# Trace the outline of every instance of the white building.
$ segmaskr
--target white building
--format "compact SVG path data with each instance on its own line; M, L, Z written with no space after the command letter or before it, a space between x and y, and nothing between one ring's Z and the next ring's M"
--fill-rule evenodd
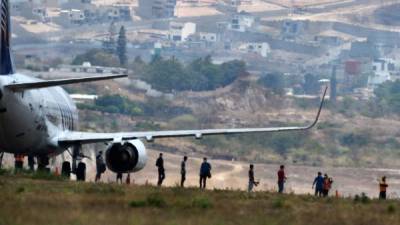
M268 55L271 51L271 49L268 43L264 42L260 42L258 43L245 43L240 45L238 49L242 52L249 53L255 53L260 55L263 57L267 57Z
M379 60L374 60L372 63L372 73L368 78L368 87L370 88L374 88L380 84L390 80L391 78L391 76L389 66L389 65L393 63L389 60L383 59L377 59Z
M241 32L245 32L247 30L252 27L255 21L255 17L248 13L243 11L241 11L241 12L234 15L233 16L229 25L228 26L229 29Z
M198 34L199 38L201 41L210 42L216 42L217 40L217 34L215 33L209 33L203 32L199 32Z
M250 5L254 2L251 0L231 0L230 2L231 6L238 7L236 6L245 5Z
M175 42L185 42L188 38L191 35L195 34L196 30L196 25L195 23L187 22L189 23L170 22L169 27L168 39Z
M81 103L94 102L98 97L99 96L95 95L79 94L70 94L69 96L73 99L75 103Z
M50 20L49 19L48 13L46 8L42 7L37 7L32 9L32 14L37 17L40 21L46 22Z
M138 9L137 11L139 15L140 16L147 19L156 18L170 18L175 16L176 10L177 0L138 0Z
M71 9L71 11L69 13L69 17L71 22L74 23L80 24L84 22L85 20L85 16L83 11L78 9Z

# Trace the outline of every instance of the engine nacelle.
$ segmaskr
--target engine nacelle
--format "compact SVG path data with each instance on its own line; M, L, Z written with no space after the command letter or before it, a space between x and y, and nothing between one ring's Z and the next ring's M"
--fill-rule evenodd
M143 143L140 140L136 139L135 140L116 142L110 144L106 151L106 163L108 168L112 171L118 173L136 172L144 168L146 164L147 160L147 155L145 147Z

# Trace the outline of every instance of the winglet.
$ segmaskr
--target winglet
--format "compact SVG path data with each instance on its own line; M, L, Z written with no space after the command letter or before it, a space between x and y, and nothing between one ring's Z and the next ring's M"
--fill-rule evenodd
M328 86L326 86L323 94L322 99L320 103L320 105L315 119L313 123L306 127L306 129L310 129L314 127L317 123L319 119L323 106L326 95L328 88Z

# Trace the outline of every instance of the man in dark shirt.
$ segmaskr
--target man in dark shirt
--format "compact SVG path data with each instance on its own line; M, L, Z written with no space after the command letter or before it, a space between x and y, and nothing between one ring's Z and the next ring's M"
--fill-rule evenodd
M388 185L386 182L386 178L384 175L381 179L381 181L379 183L380 192L379 195L379 199L386 199L386 193Z
M200 171L200 189L205 189L206 187L206 180L207 178L211 178L211 165L207 162L207 158L205 156L203 159L203 163L201 164Z
M277 172L278 180L278 191L279 193L283 193L284 187L284 183L285 183L287 178L285 174L284 167L284 165L281 165L279 171Z
M106 168L105 162L104 162L102 150L101 152L100 150L96 157L96 173L95 182L99 181L101 178L101 174L105 172Z
M250 164L250 167L248 175L249 176L248 191L249 192L251 192L253 189L253 187L258 185L258 182L255 181L254 174L254 165L252 164Z
M313 189L315 185L315 196L317 196L321 197L323 195L324 181L324 177L323 177L321 172L318 172L318 174L316 178L315 177L312 187Z
M156 162L156 166L158 169L158 180L157 185L160 186L161 186L163 181L165 178L165 172L163 158L163 154L161 153L160 152L159 157Z
M186 179L186 166L187 156L185 156L184 155L183 160L181 163L181 187L184 187L184 183Z

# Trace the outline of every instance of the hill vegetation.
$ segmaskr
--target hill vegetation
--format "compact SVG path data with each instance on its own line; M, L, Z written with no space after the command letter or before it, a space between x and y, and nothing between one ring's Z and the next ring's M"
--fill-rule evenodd
M400 218L400 202L390 200L386 201L372 200L363 194L353 199L319 198L305 195L279 194L268 192L257 192L250 194L242 191L226 190L213 190L201 191L196 188L181 189L177 187L167 188L159 188L151 186L130 186L111 184L79 183L54 179L47 180L35 179L26 176L3 174L0 178L0 224L4 225L81 224L89 225L108 224L120 225L133 224L137 225L154 224L194 224L198 225L205 224L225 225L236 224L281 224L312 225L316 224L333 225L341 224L362 225L369 224L392 225L399 224Z
M140 57L135 58L131 63L128 59L123 59L124 63L122 65L132 69L137 75L150 84L156 89L165 92L183 91L187 90L198 91L211 90L231 84L234 80L240 76L248 74L244 61L235 60L229 61L218 65L213 63L211 57L199 58L186 65L181 62L174 57L166 59L156 55L149 63L144 62ZM82 54L78 55L73 59L72 64L76 65L80 65L84 62L89 62L93 65L102 66L119 66L118 57L113 54L102 49L92 49Z
M171 100L146 97L141 100L136 100L108 91L102 95L102 89L86 85L82 92L94 90L101 95L94 103L79 104L80 109L114 114L111 116L90 116L83 112L83 127L88 127L87 123L98 124L102 132L104 129L115 131L121 130L190 129L220 127L305 125L304 118L312 118L313 114L306 114L315 110L319 103L319 99L295 98L284 96L286 88L292 88L295 94L317 95L320 89L318 80L325 77L311 74L307 74L303 77L277 73L266 73L261 75L257 81L245 81L249 76L240 76L247 74L245 65L239 61L233 61L218 65L213 64L211 57L201 58L185 64L174 58L167 59L158 57L147 63L138 57L133 60L128 60L128 67L133 68L136 74L155 88L167 92L173 92L177 99ZM326 118L322 118L316 129L306 132L298 132L270 134L257 134L210 137L203 141L188 141L194 150L217 158L248 160L256 162L270 162L277 163L286 162L313 165L356 166L395 166L400 164L395 159L399 157L400 139L399 133L394 131L396 127L396 121L400 114L400 81L382 83L375 91L375 97L365 100L356 99L345 95L339 96L336 102L326 102L323 114L328 114ZM270 119L269 114L283 113L280 119ZM134 95L138 93L128 85L121 86ZM284 111L291 109L298 117L286 116ZM197 97L186 97L185 90L193 90L189 94ZM188 150L175 146L169 146L184 152ZM238 125L231 125L234 117ZM129 121L117 115L130 117ZM220 117L227 117L221 122ZM354 127L349 124L359 124Z

